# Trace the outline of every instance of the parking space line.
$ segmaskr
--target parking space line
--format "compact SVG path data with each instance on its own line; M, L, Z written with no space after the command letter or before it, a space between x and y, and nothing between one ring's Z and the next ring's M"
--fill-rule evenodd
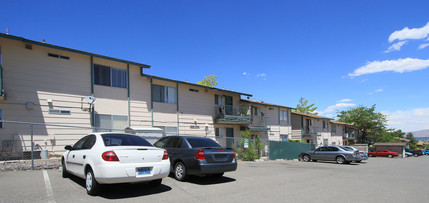
M46 170L43 170L43 172L45 184L47 194L48 202L51 203L55 203L55 202L52 189L48 174Z

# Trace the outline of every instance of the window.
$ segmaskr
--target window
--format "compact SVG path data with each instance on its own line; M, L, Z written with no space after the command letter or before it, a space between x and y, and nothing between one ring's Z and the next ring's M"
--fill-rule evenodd
M122 69L119 69L101 65L95 64L94 65L94 84L113 87L123 88L127 88L127 71Z
M190 88L189 91L194 92L199 92L199 90Z
M3 120L3 111L4 110L0 109L0 120ZM3 128L3 124L4 123L0 122L0 128Z
M332 125L331 127L331 131L332 133L336 133L336 125Z
M173 87L164 86L160 85L152 85L152 98L154 102L159 102L176 104L177 102L177 89Z
M125 129L128 125L128 116L113 115L101 114L95 114L95 127L97 132L100 131L105 131L120 130Z
M281 141L288 142L288 135L286 134L280 134L280 137Z
M252 107L253 110L253 114L256 116L260 115L260 108L258 107Z
M288 112L286 111L280 111L280 120L283 121L287 121L288 119Z
M223 137L224 132L223 134L223 128L215 128L215 136L218 137Z
M138 136L129 135L123 134L103 134L101 136L106 147L113 146L153 146L146 140Z
M220 95L215 94L215 105L223 105L222 98L222 96Z
M57 58L68 60L70 59L70 57L56 54L50 53L48 53L48 56L52 57ZM32 49L31 45L30 47L28 47L26 46L27 49Z
M212 140L207 138L189 137L191 138L186 138L189 143L190 144L192 148L212 147L222 147L219 144Z
M171 138L165 145L165 148L177 148L179 142L181 138L179 137L175 137Z

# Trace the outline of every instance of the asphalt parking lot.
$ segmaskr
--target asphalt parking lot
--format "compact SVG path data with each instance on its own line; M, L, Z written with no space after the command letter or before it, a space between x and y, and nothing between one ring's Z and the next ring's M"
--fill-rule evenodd
M106 186L100 196L93 197L86 194L83 180L77 178L63 179L59 170L15 171L0 173L0 188L1 202L104 202L108 201L137 202L149 201L154 202L254 202L361 202L429 202L429 196L426 185L429 181L429 156L422 157L396 158L391 159L387 158L375 157L361 164L351 164L339 165L333 162L266 161L262 162L239 162L238 171L227 173L222 178L198 177L192 177L188 182L179 182L169 177L163 179L163 184L157 188L153 188L145 184L126 184Z

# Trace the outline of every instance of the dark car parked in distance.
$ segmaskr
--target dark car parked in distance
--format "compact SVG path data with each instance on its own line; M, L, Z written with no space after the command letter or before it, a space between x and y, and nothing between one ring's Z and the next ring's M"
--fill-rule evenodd
M223 176L224 172L233 171L237 170L237 164L235 152L233 149L224 148L212 139L202 137L184 136L168 136L161 139L154 143L154 146L166 149L169 155L171 166L171 171L177 180L182 181L186 179L190 175L206 175Z
M424 154L423 150L411 150L408 148L406 148L405 151L411 153L416 157L419 156L424 155Z

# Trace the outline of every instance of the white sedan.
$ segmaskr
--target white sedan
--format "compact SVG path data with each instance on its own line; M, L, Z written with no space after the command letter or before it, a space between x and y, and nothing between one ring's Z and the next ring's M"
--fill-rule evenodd
M170 161L166 150L155 147L143 138L134 135L121 133L92 133L77 141L73 147L69 145L65 147L66 151L62 156L62 173L63 177L68 177L70 173L86 180L86 189L88 194L92 195L96 195L99 189L99 184L109 184L122 183L143 182L150 181L151 185L156 186L160 185L163 178L168 176L170 171Z

